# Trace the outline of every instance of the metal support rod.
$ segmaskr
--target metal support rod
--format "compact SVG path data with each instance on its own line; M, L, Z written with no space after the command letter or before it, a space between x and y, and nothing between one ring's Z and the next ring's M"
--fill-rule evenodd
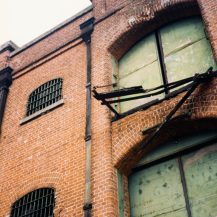
M173 97L174 97L183 92L188 90L190 86L191 85L187 85L187 86L181 88L173 92L171 92L164 97L166 98L160 99L156 99L149 102L136 107L125 112L120 114L120 116L117 116L119 117L113 119L113 121L116 121L123 118L127 116L135 113L136 112L144 110L152 106L160 103L166 100L168 100Z
M161 90L153 93L147 94L146 94L138 96L125 98L116 100L110 100L106 102L110 104L111 104L119 102L119 103L122 102L134 100L144 98L146 98L158 95L165 92L165 90ZM174 85L166 89L169 90L180 86L180 84L175 84L177 85ZM103 102L102 104L104 104Z
M130 95L142 93L146 95L141 96L144 98L149 97L153 95L159 94L163 92L165 92L165 88L168 88L166 89L171 90L185 84L189 84L188 83L193 81L195 76L187 78L178 81L169 83L165 85L161 85L150 89L143 89L143 87L142 86L138 86L120 89L121 90L116 90L111 92L99 93L95 90L97 89L95 86L93 90L94 96L97 100L107 99L124 96L128 96ZM203 79L209 77L217 77L217 72L213 72L209 74L208 70L206 73L200 74L201 79Z
M195 80L192 85L191 87L184 96L171 111L167 116L162 123L150 137L149 139L141 143L141 148L143 148L149 145L153 140L159 133L164 126L168 124L168 123L172 117L176 112L183 104L187 99L190 96L200 83L197 78L198 75L196 75Z
M134 113L138 111L143 110L151 106L175 96L180 93L184 91L188 90L195 78L195 76L187 78L177 81L173 82L163 85L149 89L143 89L142 86L138 86L117 90L110 92L98 93L96 89L98 87L94 87L93 91L94 95L95 98L100 101L102 105L106 105L115 115L115 118L113 118L113 121L118 120L126 116ZM164 92L166 87L168 91L176 88L179 87L181 88L171 91L162 99L157 99L149 102L142 105L129 110L126 112L119 114L110 104L123 102L142 98L146 98L152 96L157 95ZM200 82L204 82L212 78L217 77L217 71L212 71L212 67L211 67L204 73L198 75ZM138 94L139 93L145 93L145 94L138 96L131 96L126 98L122 98L113 100L108 100L108 99L136 94Z
M111 106L109 102L104 99L101 99L102 103L100 104L105 105L115 114L116 118L117 117L121 115ZM97 91L94 89L93 88L93 92L97 98L98 94Z
M191 117L192 113L189 111L186 112L180 115L174 117L169 120L174 122L178 120L183 120ZM144 135L150 132L155 130L156 128L160 126L160 124L156 124L156 125L149 128L142 129L141 132L143 135Z
M163 50L161 37L160 32L161 31L157 31L155 35L156 37L158 56L159 60L162 73L163 82L165 85L168 84L167 72L166 67L164 60L164 54ZM165 93L168 94L168 89L169 88L165 87Z
M182 157L178 157L177 161L178 161L179 168L181 180L183 189L184 199L185 197L186 208L188 215L188 217L192 217L191 209L190 206L190 202L189 200L187 187L184 171L183 164L181 158Z

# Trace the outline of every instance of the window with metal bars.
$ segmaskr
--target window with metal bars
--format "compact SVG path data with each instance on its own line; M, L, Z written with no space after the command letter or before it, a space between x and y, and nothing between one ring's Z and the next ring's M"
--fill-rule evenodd
M51 105L62 99L62 86L63 80L62 78L58 78L49 81L45 83L32 92L28 100L26 116L29 116Z
M53 212L55 203L54 196L54 189L50 188L41 188L27 194L18 200L13 204L11 213L10 217L52 217L54 216Z

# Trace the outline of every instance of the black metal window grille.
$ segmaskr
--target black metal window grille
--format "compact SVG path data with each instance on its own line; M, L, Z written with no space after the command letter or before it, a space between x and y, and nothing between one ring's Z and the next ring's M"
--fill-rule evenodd
M42 188L31 192L27 194L18 200L13 204L11 213L11 217L52 217L54 216L53 212L55 199L54 201L54 190L50 188Z
M49 81L42 85L32 92L30 96L29 96L27 108L26 116L29 116L33 114L38 111L39 111L56 102L62 99L62 86L63 80L62 78L58 78Z

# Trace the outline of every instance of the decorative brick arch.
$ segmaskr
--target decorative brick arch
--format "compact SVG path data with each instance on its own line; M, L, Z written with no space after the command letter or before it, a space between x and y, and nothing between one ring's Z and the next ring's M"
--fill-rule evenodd
M177 112L176 115L181 115L189 111L193 115L187 120L173 122L165 128L159 136L160 140L157 140L146 149L141 149L141 143L149 137L153 131L149 131L143 136L140 131L145 128L148 129L156 125L161 123L171 110L173 109L177 102L184 95L182 94L175 98L165 101L158 105L153 106L147 110L138 112L123 119L113 123L113 130L112 134L113 144L113 160L114 166L125 173L126 175L129 174L132 168L144 154L148 153L152 149L178 135L196 132L205 129L217 129L217 96L213 96L211 93L217 91L216 84L217 84L217 80L214 80L206 84L200 86L196 91Z
M122 22L125 23L124 31L115 36L108 47L109 52L118 60L135 44L142 38L149 33L160 27L176 20L201 14L197 0L172 0L168 1L160 0L156 1L136 0L117 13L120 16L125 16L125 21L127 18L129 22ZM112 140L113 162L114 166L122 171L126 174L129 173L134 164L138 161L145 152L144 150L140 150L140 145L143 140L151 134L143 136L141 133L141 129L146 128L150 128L162 122L163 119L176 104L183 94L181 94L175 98L165 101L160 104L153 106L147 110L138 112L123 119L115 122L112 125ZM178 126L182 125L185 130L189 124L194 128L191 129L196 129L196 124L201 125L201 131L204 126L211 127L210 124L204 124L206 120L211 120L216 124L217 112L216 104L217 97L213 96L213 91L216 91L216 85L217 81L213 80L205 85L201 85L193 95L186 102L179 110L176 114L183 114L188 109L193 113L189 120L182 123L178 123ZM130 23L130 17L133 17L132 7L135 12L138 8L142 8L141 13L137 13L134 17L135 19ZM154 2L151 6L144 6L151 2ZM171 125L173 129L175 125ZM177 133L175 129L173 133ZM171 139L170 135L167 139ZM151 147L155 147L154 143ZM156 146L158 143L156 140Z
M54 212L57 213L61 212L61 204L57 201L61 201L61 195L58 195L58 189L60 189L59 185L64 185L64 181L61 174L57 172L53 172L51 173L43 173L39 175L35 176L30 175L30 176L21 183L17 183L17 185L16 186L12 186L9 182L4 185L3 187L5 187L4 191L7 191L7 195L6 199L2 205L1 203L1 206L2 210L7 209L8 211L8 217L12 208L7 206L10 204L11 205L20 198L28 193L40 188L44 188L44 187L48 188L52 188L55 190L55 194L56 202L57 203L59 204L57 208L56 206Z
M112 41L108 47L108 49L113 56L118 60L137 42L146 35L151 32L168 23L184 18L197 15L200 15L200 10L198 4L196 0L160 0L156 1L142 0L135 0L118 13L119 16L123 16L129 21L124 23L126 26L124 27L125 31L116 36L116 38Z

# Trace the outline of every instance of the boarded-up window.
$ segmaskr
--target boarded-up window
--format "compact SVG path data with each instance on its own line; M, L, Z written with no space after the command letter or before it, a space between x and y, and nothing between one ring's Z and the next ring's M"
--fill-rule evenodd
M123 88L142 85L144 89L146 89L169 83L175 81L191 76L197 73L204 73L210 66L216 68L216 64L213 57L211 47L204 31L204 27L200 18L198 17L188 19L179 21L157 30L157 31L147 36L131 48L119 61L119 69L117 78L118 80L118 88ZM164 95L157 96L133 101L123 102L120 105L120 111L123 112L157 98L162 98ZM164 94L167 94L166 89Z
M142 216L147 217L155 217L159 216L168 217L217 217L217 211L217 136L217 132L201 132L200 134L182 138L176 139L154 151L140 161L136 170L129 178L130 211L132 217L138 217Z

